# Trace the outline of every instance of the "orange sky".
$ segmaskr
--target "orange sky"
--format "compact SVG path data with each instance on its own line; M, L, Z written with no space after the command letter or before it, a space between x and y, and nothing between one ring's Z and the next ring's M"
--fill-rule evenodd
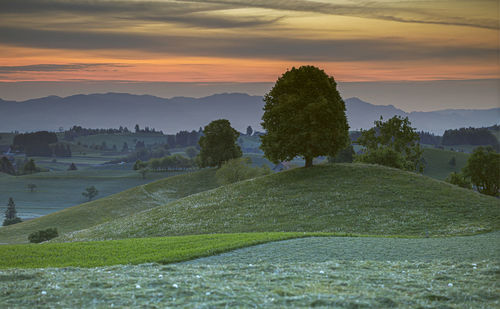
M0 1L0 82L93 80L159 82L272 82L288 68L305 64L317 65L340 81L414 81L500 78L499 43L499 9L497 0L379 1L345 0L335 1L251 1L144 1L121 0L110 1L28 0Z

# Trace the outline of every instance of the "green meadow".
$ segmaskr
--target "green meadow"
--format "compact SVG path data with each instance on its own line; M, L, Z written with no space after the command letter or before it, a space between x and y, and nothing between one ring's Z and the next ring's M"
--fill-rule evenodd
M410 235L414 236L463 235L494 231L500 229L500 209L497 199L439 181L422 175L376 165L358 164L330 164L306 168L299 168L232 184L185 197L168 203L83 230L61 236L55 241L82 241L197 234L257 232L329 232L383 235Z
M500 301L498 276L500 271L498 232L466 237L409 239L401 238L339 237L315 237L297 238L305 235L276 233L190 236L150 239L64 244L16 245L2 252L2 261L15 255L21 261L9 263L29 267L0 270L0 302L8 307L146 307L151 308L174 307L258 307L413 308L497 308ZM86 268L97 263L86 264L82 267L30 268L53 263L59 266L96 260L109 265L128 255L127 264ZM216 256L192 260L184 263L163 264L213 254L260 242L265 244L247 247ZM36 252L44 258L36 260L28 254ZM139 249L146 253L142 256L136 255ZM269 241L288 238L293 239L276 242Z

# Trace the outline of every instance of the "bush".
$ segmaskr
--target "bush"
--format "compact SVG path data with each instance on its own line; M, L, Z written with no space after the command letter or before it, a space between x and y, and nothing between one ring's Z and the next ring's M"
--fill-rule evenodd
M270 169L266 164L261 167L251 167L251 158L238 158L236 159L232 159L223 164L221 168L216 172L216 177L218 185L224 185L260 176L266 175L271 173Z
M6 226L22 222L22 220L18 217L11 219L5 219L3 223L3 226Z
M48 229L35 232L31 233L28 237L28 240L32 243L40 243L44 241L47 241L54 238L58 236L58 232L56 228L48 228Z
M400 169L407 170L412 170L412 162L405 160L402 154L391 148L379 148L355 157L358 163L359 162L375 164L387 166Z
M472 186L470 181L463 175L459 173L453 172L447 177L445 181L451 184L453 184L459 186L463 188L472 189Z

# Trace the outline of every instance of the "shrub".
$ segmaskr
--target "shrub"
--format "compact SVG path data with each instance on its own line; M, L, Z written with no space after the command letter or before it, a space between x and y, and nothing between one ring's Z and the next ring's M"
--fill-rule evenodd
M363 154L356 156L356 161L359 162L375 164L387 166L400 169L407 170L411 170L412 166L412 162L405 160L402 154L391 148L381 148L375 149Z
M452 184L459 186L463 188L472 189L472 186L470 181L464 175L459 173L453 172L447 177L445 181Z
M49 228L45 230L40 230L36 232L31 233L28 237L28 240L32 243L40 243L44 241L47 241L54 238L58 236L58 232L56 228Z
M232 159L223 164L221 168L216 172L216 177L218 185L224 185L256 177L272 173L270 169L266 164L261 167L251 167L251 158L238 158L236 159Z

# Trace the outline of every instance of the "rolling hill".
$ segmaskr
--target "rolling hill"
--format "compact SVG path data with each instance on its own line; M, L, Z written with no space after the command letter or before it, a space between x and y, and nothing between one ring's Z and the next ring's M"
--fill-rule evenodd
M265 232L329 232L386 235L464 235L496 230L500 229L500 207L497 199L417 174L380 166L360 164L336 164L319 166L308 169L300 168L241 182L192 195L166 204L84 230L66 234L55 241L67 241L98 240L214 233Z
M215 171L210 169L206 169L197 172L170 177L144 185L138 186L110 196L64 209L41 217L6 227L0 227L0 243L23 243L28 242L27 236L32 232L51 227L56 227L60 234L83 229L118 218L132 214L167 203L178 198L187 196L191 194L211 189L216 186Z

